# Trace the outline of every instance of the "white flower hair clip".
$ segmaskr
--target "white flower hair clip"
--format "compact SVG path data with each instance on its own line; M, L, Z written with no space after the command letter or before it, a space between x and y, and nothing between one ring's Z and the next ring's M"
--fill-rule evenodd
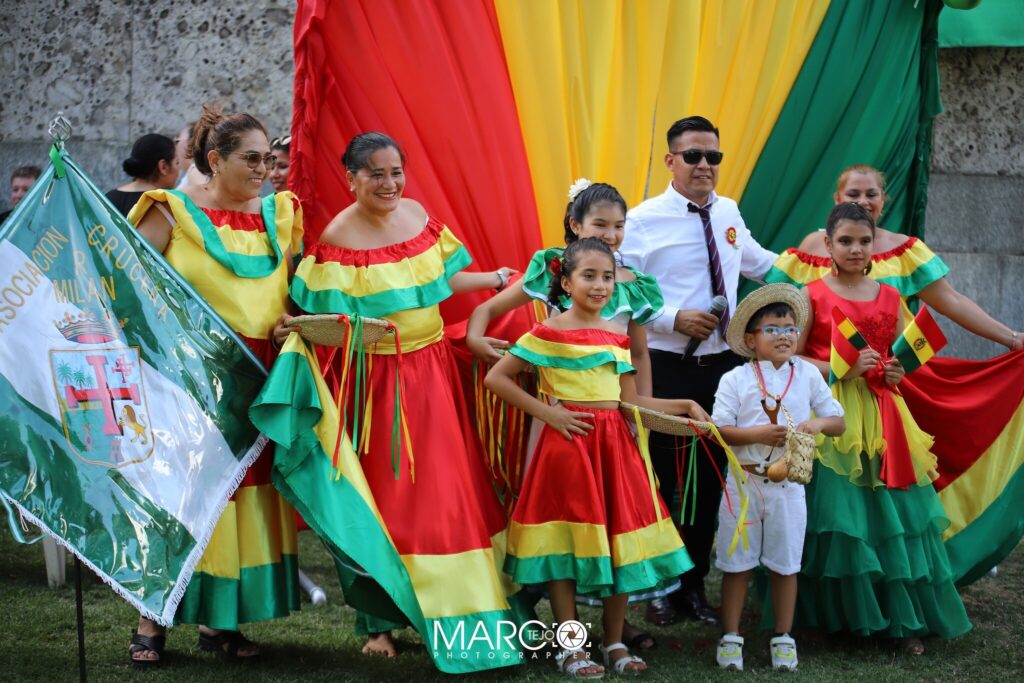
M570 202L575 201L576 197L583 191L594 184L593 181L586 178L578 178L570 187L568 193L568 198Z

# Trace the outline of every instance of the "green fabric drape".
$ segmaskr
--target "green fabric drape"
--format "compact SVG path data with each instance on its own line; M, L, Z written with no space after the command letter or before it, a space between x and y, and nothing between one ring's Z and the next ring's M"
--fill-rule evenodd
M938 27L939 47L1024 47L1024 4L1019 0L985 0L969 11L955 9L956 3L946 3L950 6L942 13Z
M912 2L868 3L857 0L833 0L797 79L741 199L740 209L762 245L777 251L796 245L809 231L822 227L831 207L836 178L844 167L861 162L878 167L886 174L890 199L880 222L889 229L922 236L931 145L931 121L940 110L937 65L937 18L942 6L940 0L922 0L916 8Z

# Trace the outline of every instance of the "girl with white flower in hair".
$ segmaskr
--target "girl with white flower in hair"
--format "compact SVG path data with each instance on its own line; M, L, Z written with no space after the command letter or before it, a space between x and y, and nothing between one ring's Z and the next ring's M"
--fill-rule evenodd
M564 247L552 247L535 253L522 278L476 308L468 320L465 343L475 356L489 364L494 364L511 345L509 341L485 336L490 321L534 300L547 304L547 294L557 269L554 265L564 251ZM655 278L617 263L614 293L602 310L602 318L613 320L628 328L632 365L637 368L637 390L640 395L650 396L652 392L650 361L647 351L646 335L642 327L660 316L664 309L664 299ZM564 221L566 245L584 237L595 237L606 243L615 255L623 240L625 227L626 202L616 188L606 183L596 183L581 177L571 186ZM563 311L571 307L572 301L566 296L556 307Z
M665 309L662 293L654 277L621 265L617 253L625 234L626 201L612 185L580 178L570 187L564 222L566 246L586 237L594 237L605 243L616 257L615 284L611 295L601 311L602 318L626 328L630 343L631 365L636 368L636 389L639 396L652 396L652 375L644 326L660 316ZM536 251L523 276L499 293L475 308L467 323L466 345L478 359L489 365L498 361L504 351L513 345L508 340L485 336L491 322L532 301L545 308L550 305L548 297L552 282L560 277L559 267L565 247L554 247ZM635 628L626 622L622 638L630 647L646 650L656 645L653 635ZM660 597L677 588L677 584L629 596L632 602ZM540 433L535 425L522 455L527 463L517 470L521 479ZM559 299L554 312L564 311L572 306L571 297L564 296ZM506 446L503 457L512 459L514 447ZM494 441L508 444L509 439L500 437ZM514 471L517 467L505 465L507 470ZM515 422L508 418L506 424Z

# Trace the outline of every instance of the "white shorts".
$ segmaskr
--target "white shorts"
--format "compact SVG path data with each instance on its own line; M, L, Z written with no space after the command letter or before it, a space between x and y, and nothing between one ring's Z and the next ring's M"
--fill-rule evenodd
M748 472L746 489L749 500L746 519L746 525L749 547L744 548L741 538L732 554L728 553L735 532L740 506L740 499L733 473L728 473L725 490L729 501L724 494L720 503L716 566L724 572L738 573L750 570L760 565L780 575L791 575L800 572L806 524L806 503L804 486L787 481L773 483L764 476Z

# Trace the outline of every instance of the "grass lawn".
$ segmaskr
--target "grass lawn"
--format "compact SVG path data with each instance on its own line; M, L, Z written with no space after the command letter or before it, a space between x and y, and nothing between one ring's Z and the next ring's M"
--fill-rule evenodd
M341 595L328 558L318 541L309 532L299 535L303 569L329 592L329 606L315 609L309 603L288 619L249 625L244 632L263 647L263 660L256 665L227 663L196 649L197 627L183 626L170 631L165 665L158 670L136 671L128 662L127 645L137 614L108 588L86 575L84 594L88 677L94 681L236 681L453 680L436 671L414 632L400 633L401 657L390 661L366 658L359 653L362 643L352 632L353 610L341 605ZM745 673L717 671L714 659L715 630L695 625L679 625L654 630L660 646L645 656L652 669L642 678L649 681L666 680L734 681L770 679L812 681L1014 681L1024 670L1024 655L1018 647L1024 637L1024 550L1019 548L999 569L999 577L982 579L962 593L975 630L955 641L925 641L929 651L922 657L903 656L888 642L797 633L801 662L799 674L772 673L767 653L767 633L748 634ZM19 546L4 529L0 534L0 679L7 681L53 681L78 680L72 561L68 567L69 586L54 590L47 588L41 546ZM521 666L475 675L474 681L563 680L550 661L534 661ZM582 620L600 623L597 610L582 610ZM641 607L630 607L633 623L643 624ZM542 619L550 619L546 601L539 605Z

